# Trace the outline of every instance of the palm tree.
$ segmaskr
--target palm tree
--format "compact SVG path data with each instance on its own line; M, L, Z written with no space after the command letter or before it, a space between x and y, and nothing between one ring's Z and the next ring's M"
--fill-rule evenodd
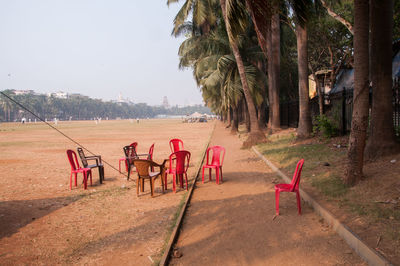
M365 152L366 158L373 159L380 156L390 154L399 150L399 146L396 141L392 118L393 114L392 96L392 43L393 21L393 0L382 1L370 0L371 16L371 29L370 33L371 45L371 51L370 55L371 59L371 79L373 88L372 99L371 121L369 134Z
M366 132L368 124L369 92L369 53L368 49L369 23L369 0L354 0L354 66L355 64L354 83L353 110L352 118L351 131L349 141L349 146L347 156L347 163L346 172L344 178L344 184L353 185L359 181L362 177L363 171L364 150L366 139Z
M238 69L242 86L248 109L249 116L250 120L250 130L248 138L243 144L244 147L249 147L259 142L266 140L265 136L260 127L258 122L255 105L251 95L245 71L245 67L241 56L239 50L238 46L237 41L232 35L227 17L226 10L226 0L220 0L220 3L228 35L230 45L234 55Z
M244 0L227 0L227 15L233 35L238 35L247 27L248 19L248 15L244 7L245 6L251 17L257 36L259 44L265 56L268 60L267 66L269 103L269 119L268 124L270 129L280 129L279 92L280 88L279 84L280 74L280 34L279 11L279 0L275 1L253 1L245 0L245 5L243 4Z
M189 67L193 67L193 72L196 82L203 92L203 96L209 106L219 106L219 111L223 111L229 115L232 108L233 122L232 131L236 132L238 124L238 114L241 101L243 97L243 92L236 62L230 46L229 39L226 32L224 23L220 23L207 35L199 35L193 24L187 23L181 27L186 27L186 31L190 28L191 35L182 43L179 49L180 63L180 68ZM264 99L259 88L264 86L265 79L262 73L255 67L261 59L259 49L255 49L250 37L242 36L240 47L246 61L244 62L246 74L250 90L255 102L259 104ZM250 59L253 63L248 62Z
M211 26L215 24L216 20L215 8L216 0L186 0L177 14L174 20L174 28L172 34L175 36L179 35L180 28L187 20L190 14L192 14L192 24L201 29L202 34L207 34L210 30ZM168 7L171 3L176 3L180 0L167 0Z

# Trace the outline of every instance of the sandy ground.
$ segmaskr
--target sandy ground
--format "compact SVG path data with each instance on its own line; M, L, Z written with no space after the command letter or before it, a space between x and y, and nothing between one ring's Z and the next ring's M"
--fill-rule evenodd
M155 142L154 160L161 163L170 153L168 141L173 138L182 138L186 149L193 153L188 175L192 178L195 169L212 129L212 123L201 123L185 124L177 120L141 120L140 122L123 120L124 121L103 121L97 125L93 121L79 122L60 122L56 127L95 153L101 155L103 160L110 164L105 166L105 183L100 185L97 171L93 172L93 186L83 190L82 175L78 176L78 187L69 190L70 167L66 155L66 149L76 150L77 145L43 124L15 124L3 123L0 127L0 265L149 265L158 258L179 203L186 191L178 190L176 194L172 193L171 184L165 194L161 194L160 183L156 182L156 197L150 198L149 183L145 183L145 192L137 198L135 184L136 172L130 182L113 168L118 168L118 159L123 157L122 147L136 140L139 144L138 149L139 153L146 153L151 144ZM171 175L167 180L171 183Z
M172 259L171 265L366 265L338 235L329 228L310 208L303 204L303 212L300 217L297 213L295 193L281 193L280 204L280 216L274 218L275 210L274 180L279 178L250 150L240 150L241 144L237 136L230 135L228 130L224 128L222 124L218 124L212 139L211 145L221 145L225 147L227 152L224 163L224 182L217 186L214 179L209 183L207 174L204 185L198 182L191 201L190 206L183 222L183 227L176 246L183 257Z

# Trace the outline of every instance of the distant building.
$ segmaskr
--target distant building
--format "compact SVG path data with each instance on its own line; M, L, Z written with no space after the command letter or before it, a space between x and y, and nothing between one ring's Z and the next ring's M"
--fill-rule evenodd
M49 97L53 97L63 99L67 99L68 97L68 93L60 91L58 92L52 93L48 93L47 96Z
M328 94L331 89L331 82L332 84L331 78L331 74L332 70L328 69L330 70L320 70L315 72L316 79L315 81L313 75L309 75L309 98L313 98L318 95L317 94L317 83L316 85L317 81L319 85L323 94Z
M32 90L13 90L13 93L16 95L23 95L30 94L34 94L34 91Z
M168 101L167 96L164 96L163 99L163 103L162 104L164 108L169 108L170 107Z
M133 104L134 102L127 97L128 98L123 98L122 93L120 92L116 101L116 103L117 103L121 105L123 103L129 104Z

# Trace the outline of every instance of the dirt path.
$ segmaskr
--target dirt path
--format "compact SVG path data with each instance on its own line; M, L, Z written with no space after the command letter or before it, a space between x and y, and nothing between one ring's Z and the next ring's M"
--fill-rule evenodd
M310 208L303 204L303 213L300 217L297 213L295 193L281 193L280 208L281 215L273 219L275 211L274 188L273 180L280 180L251 150L240 150L241 143L237 137L229 134L222 124L217 125L210 145L221 145L225 147L227 152L223 168L224 172L224 183L219 186L215 184L215 171L213 181L208 183L208 175L205 183L198 182L185 218L177 246L184 256L172 259L171 265L335 265L339 264L352 265L366 265L339 236L334 233Z

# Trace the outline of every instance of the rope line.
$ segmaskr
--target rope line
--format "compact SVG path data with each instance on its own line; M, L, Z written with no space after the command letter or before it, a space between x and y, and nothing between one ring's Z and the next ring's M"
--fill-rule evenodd
M55 130L66 138L86 151L92 155L97 155L91 151L84 146L79 143L64 133L60 130L53 126L49 123L40 117L23 105L17 101L6 94L4 92L0 91L0 95L1 93L2 95L28 112L50 127ZM116 171L120 172L119 171L119 170L105 160L102 159L102 161ZM128 175L124 174L122 174L126 177L128 177Z

